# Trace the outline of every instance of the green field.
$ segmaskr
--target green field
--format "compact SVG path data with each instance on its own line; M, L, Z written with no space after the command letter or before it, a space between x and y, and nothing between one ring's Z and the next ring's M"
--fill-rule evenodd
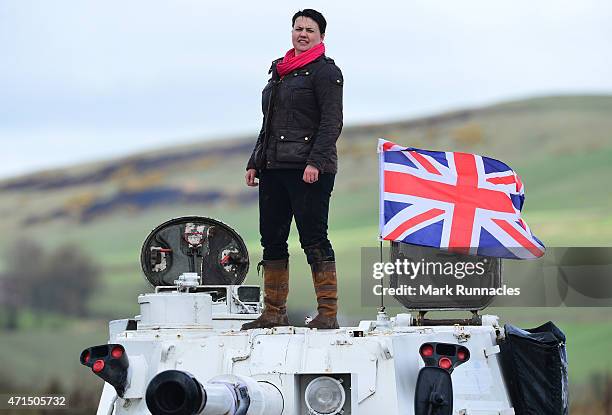
M375 308L363 308L360 303L360 247L377 247L378 201L376 139L382 136L406 145L435 150L469 151L501 159L513 167L521 176L526 186L524 217L536 235L549 246L612 246L612 194L604 184L612 175L612 96L568 96L530 99L415 120L346 128L340 140L340 171L337 177L330 214L330 238L336 251L339 273L341 321L350 324L361 318L375 318ZM30 322L27 329L16 332L0 332L0 367L20 384L41 384L61 372L74 382L91 376L76 363L82 347L106 341L106 320L131 316L138 313L136 295L149 290L141 274L139 264L140 245L150 230L169 218L191 214L218 218L235 228L244 238L250 253L251 266L246 283L261 284L254 266L260 259L256 202L237 202L236 196L256 191L243 185L244 164L248 153L227 154L222 160L208 156L142 173L131 167L130 160L161 155L163 150L110 162L127 166L102 182L67 186L46 190L40 188L0 189L0 249L4 252L19 238L33 237L49 248L70 242L88 251L104 269L101 286L88 303L94 321L68 321L62 324L48 320ZM595 373L608 370L612 365L612 355L607 353L612 343L612 309L546 308L493 310L504 320L520 326L536 325L551 319L567 333L572 385L584 383ZM230 197L217 203L162 205L149 208L128 205L83 222L79 215L94 203L126 190L143 189L153 186L168 186L189 191L219 190ZM315 302L309 270L293 228L290 240L291 254L291 285L289 302L293 318L300 319L314 310ZM100 167L97 163L31 176L45 180L83 175ZM31 224L25 222L34 215L42 215L58 210L70 213L64 217ZM226 141L202 144L201 148L215 149L227 145ZM180 148L165 151L180 154L191 149Z

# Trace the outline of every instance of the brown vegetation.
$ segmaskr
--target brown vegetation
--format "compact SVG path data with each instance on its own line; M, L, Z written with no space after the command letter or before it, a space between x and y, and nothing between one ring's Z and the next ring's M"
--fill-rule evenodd
M459 144L466 146L470 146L478 144L483 141L483 134L481 126L478 123L470 122L454 129L452 132L453 139Z

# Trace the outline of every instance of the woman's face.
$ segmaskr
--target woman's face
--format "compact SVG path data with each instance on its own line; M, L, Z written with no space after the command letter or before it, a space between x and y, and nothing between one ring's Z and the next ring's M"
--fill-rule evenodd
M310 49L323 41L325 34L321 34L317 23L309 17L299 16L295 21L292 31L292 41L296 56L297 55Z

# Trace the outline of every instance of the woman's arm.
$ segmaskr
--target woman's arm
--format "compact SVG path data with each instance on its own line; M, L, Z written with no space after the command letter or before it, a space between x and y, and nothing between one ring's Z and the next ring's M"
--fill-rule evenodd
M256 169L255 154L256 156L257 147L262 145L262 141L264 133L265 125L265 117L264 115L264 119L262 122L262 126L255 145L247 164L246 170L255 169Z
M321 171L335 148L336 142L340 135L343 124L343 77L339 68L335 64L329 63L316 73L315 77L314 90L320 113L320 121L317 135L308 159L307 164L315 167Z

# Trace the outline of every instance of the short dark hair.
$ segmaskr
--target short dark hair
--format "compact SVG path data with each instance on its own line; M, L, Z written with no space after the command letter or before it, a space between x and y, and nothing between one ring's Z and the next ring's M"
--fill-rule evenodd
M292 19L292 26L294 26L297 18L301 16L310 18L315 21L318 25L320 31L323 35L325 33L327 22L323 15L319 12L313 9L305 9L299 11L295 13Z

